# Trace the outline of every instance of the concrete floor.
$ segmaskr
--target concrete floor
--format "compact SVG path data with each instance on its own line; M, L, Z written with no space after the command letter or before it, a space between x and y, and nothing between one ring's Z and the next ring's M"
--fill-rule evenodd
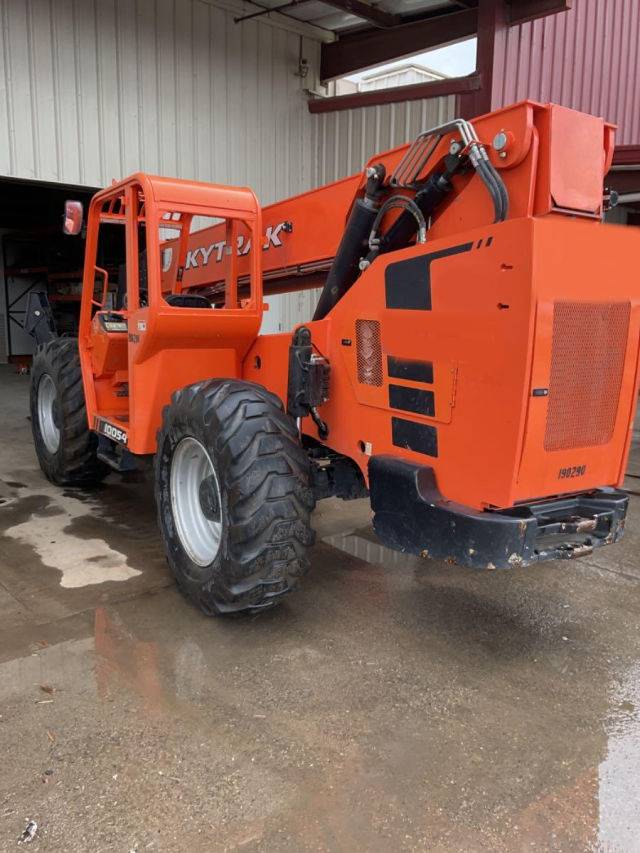
M28 378L4 369L0 379L0 850L12 850L29 817L39 823L33 849L62 851L404 851L640 850L640 580L638 496L634 497L625 541L583 560L485 575L391 553L377 544L369 530L367 504L323 503L315 516L320 540L313 553L313 569L300 591L277 610L249 620L208 620L182 599L169 578L156 529L150 483L125 484L115 477L93 494L55 490L40 474L32 448L27 413ZM640 478L627 481L640 494Z

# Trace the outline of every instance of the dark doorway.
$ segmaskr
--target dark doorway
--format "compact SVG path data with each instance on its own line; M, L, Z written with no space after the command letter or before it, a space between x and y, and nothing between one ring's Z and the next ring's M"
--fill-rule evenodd
M35 344L23 329L28 292L35 290L48 293L59 333L74 334L79 311L84 249L84 238L65 235L62 230L64 201L71 198L81 200L86 207L97 189L59 184L0 178L0 361L29 362Z

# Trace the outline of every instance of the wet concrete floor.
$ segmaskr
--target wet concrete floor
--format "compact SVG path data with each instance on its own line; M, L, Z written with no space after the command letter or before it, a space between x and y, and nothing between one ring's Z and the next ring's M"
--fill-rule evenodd
M46 482L36 465L27 418L28 379L3 369L0 382L0 850L13 850L28 818L39 823L32 849L58 851L405 851L640 850L640 497L634 494L625 542L579 561L483 574L395 554L379 546L370 530L366 503L323 502L315 516L318 538L311 573L299 592L275 611L247 620L208 620L181 598L170 580L156 531L150 483L125 484L114 476L97 493L61 492ZM640 454L635 455L629 473L640 475ZM640 478L630 477L626 485L640 494Z

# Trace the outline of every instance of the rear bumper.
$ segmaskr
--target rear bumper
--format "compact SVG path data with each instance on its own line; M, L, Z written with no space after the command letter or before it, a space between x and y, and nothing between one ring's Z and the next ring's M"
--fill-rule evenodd
M521 505L505 511L479 511L445 500L436 488L433 470L388 456L371 458L369 467L371 502L374 513L374 529L381 540L391 548L475 568L506 568L529 565L543 560L572 558L588 554L595 548L618 541L623 534L629 496L614 489L605 489Z

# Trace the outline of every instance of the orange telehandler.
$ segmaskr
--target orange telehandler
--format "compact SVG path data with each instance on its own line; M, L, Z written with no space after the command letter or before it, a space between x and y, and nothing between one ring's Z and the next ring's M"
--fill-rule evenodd
M78 340L56 337L45 303L32 306L29 321L39 343L32 370L31 410L35 445L42 469L54 484L84 486L101 480L111 470L135 470L142 457L154 456L158 521L169 564L181 588L207 613L254 612L278 603L307 569L313 505L320 497L370 497L375 531L392 548L477 568L504 568L581 555L622 536L628 500L621 490L638 392L640 281L631 274L640 256L640 230L603 223L603 183L613 156L614 128L601 119L553 105L523 102L471 121L456 120L423 133L412 143L372 157L362 173L261 209L252 190L136 174L95 194L86 220L86 252ZM313 319L283 334L260 335L265 295L322 287ZM67 203L65 231L79 233L84 215L77 202ZM105 247L122 251L121 262L109 269Z

